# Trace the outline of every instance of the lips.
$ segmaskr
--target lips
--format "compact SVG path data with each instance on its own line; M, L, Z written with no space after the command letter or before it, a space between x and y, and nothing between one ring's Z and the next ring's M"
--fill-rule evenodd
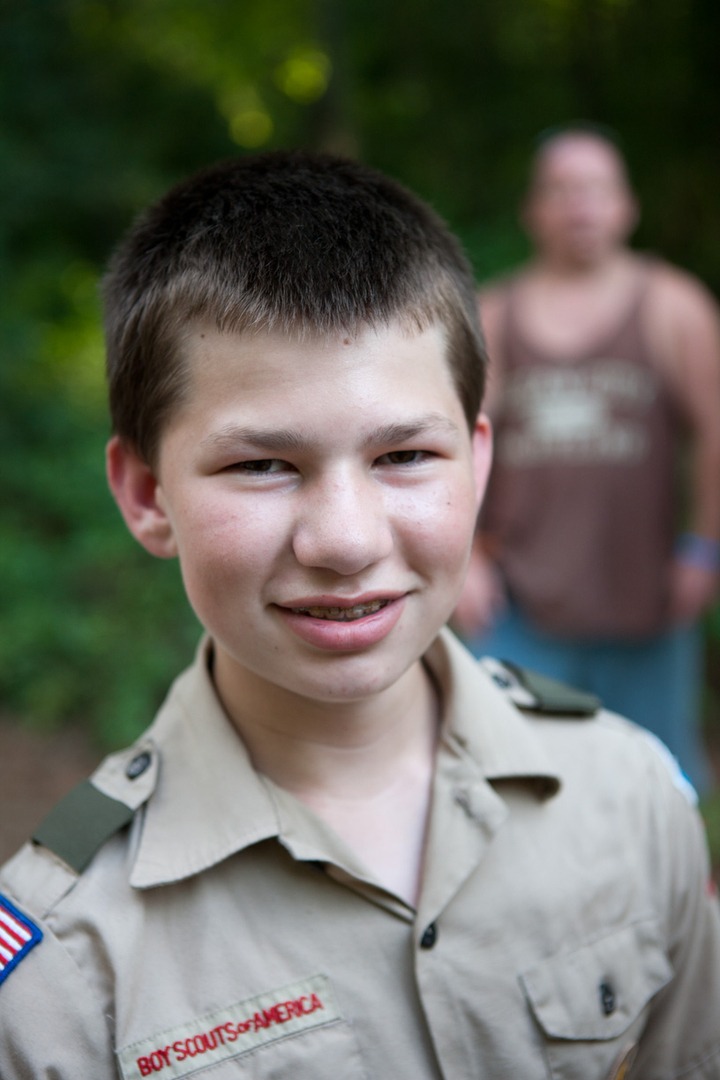
M348 607L315 605L306 607L294 607L290 609L296 614L318 619L341 622L351 622L376 613L389 603L389 599L379 599L364 603L359 603Z
M284 606L277 605L277 613L294 635L313 648L326 652L339 654L360 651L377 645L390 634L399 621L405 608L408 593L377 593L342 602L340 597L330 595L298 596L295 602Z

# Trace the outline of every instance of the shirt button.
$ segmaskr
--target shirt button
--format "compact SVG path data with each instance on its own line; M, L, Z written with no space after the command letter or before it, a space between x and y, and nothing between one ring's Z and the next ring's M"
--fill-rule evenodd
M611 984L607 980L600 983L599 989L601 1006L604 1015L609 1016L613 1014L617 1007L616 996L615 992Z
M151 764L151 753L144 751L133 758L126 769L126 777L131 780L135 780L143 774Z
M437 928L435 923L431 923L425 930L420 940L420 946L424 949L431 949L436 944L437 938Z

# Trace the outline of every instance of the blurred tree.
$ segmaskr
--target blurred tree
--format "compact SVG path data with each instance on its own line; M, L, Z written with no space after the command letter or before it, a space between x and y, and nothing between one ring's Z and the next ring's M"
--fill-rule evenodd
M85 719L105 742L122 741L143 725L179 652L186 655L197 632L185 610L173 567L153 566L126 540L104 486L102 449L106 431L101 337L96 289L98 273L119 231L135 212L177 176L230 149L227 127L207 96L181 80L160 79L142 58L121 51L101 36L108 12L101 4L34 2L2 5L0 41L0 193L5 211L0 219L0 335L1 363L0 486L4 515L0 546L3 600L0 610L0 632L3 642L0 689L5 706L41 722L57 723L70 716ZM129 669L138 670L138 680L127 679Z

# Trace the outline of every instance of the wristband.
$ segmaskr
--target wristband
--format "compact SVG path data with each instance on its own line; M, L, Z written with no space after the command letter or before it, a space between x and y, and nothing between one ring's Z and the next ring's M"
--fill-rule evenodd
M676 547L676 553L681 560L699 568L713 572L720 571L720 541L708 538L695 534L686 533L679 538Z

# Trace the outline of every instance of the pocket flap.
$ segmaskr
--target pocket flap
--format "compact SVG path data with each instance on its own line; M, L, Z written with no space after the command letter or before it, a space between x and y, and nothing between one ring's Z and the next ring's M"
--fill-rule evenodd
M648 1002L672 978L672 969L666 956L656 920L649 920L625 927L572 950L558 954L526 970L520 977L535 1016L547 1036L559 1039L598 1040L617 1038L637 1019Z

